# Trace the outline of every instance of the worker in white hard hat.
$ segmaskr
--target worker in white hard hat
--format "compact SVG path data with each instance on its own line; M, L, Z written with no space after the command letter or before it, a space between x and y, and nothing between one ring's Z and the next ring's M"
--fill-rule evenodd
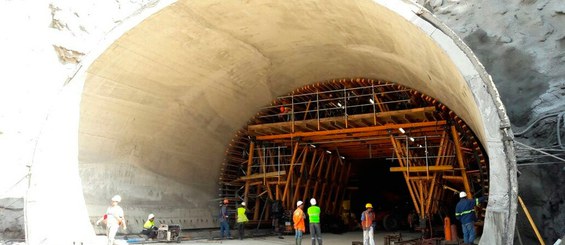
M157 237L157 232L158 228L155 225L154 218L155 220L155 215L153 214L149 214L146 222L144 223L142 232L140 233L147 235L148 239L152 240L153 239Z
M479 206L480 202L486 202L486 197L473 198L469 198L466 192L462 191L459 194L460 200L456 206L456 212L455 216L460 222L462 226L464 240L464 244L473 244L476 236L474 224L476 220L475 206Z
M371 203L367 203L365 206L366 210L362 213L361 219L361 223L363 231L363 245L375 245L373 231L374 233L374 226L373 222L375 221L375 214L373 211L373 207Z
M242 240L244 237L244 232L245 224L249 221L246 215L246 212L249 212L247 211L245 202L241 202L241 204L239 208L238 206L237 213L237 221L239 237L239 240Z
M295 233L295 239L296 245L301 245L302 238L303 234L305 231L305 222L304 224L305 215L303 211L303 202L301 201L297 201L296 206L297 204L297 209L295 210L293 214L293 218Z
M322 238L321 233L320 218L321 210L319 206L317 206L317 203L315 198L311 198L310 201L310 205L311 205L307 210L308 215L309 219L309 225L311 237L311 245L315 245L317 240L319 245L322 245Z
M125 230L127 229L126 222L124 215L123 209L117 204L122 201L120 195L115 195L111 200L111 206L107 210L104 216L96 222L96 225L99 225L101 221L105 221L106 225L106 233L108 240L108 245L113 245L115 240L115 236L120 226Z

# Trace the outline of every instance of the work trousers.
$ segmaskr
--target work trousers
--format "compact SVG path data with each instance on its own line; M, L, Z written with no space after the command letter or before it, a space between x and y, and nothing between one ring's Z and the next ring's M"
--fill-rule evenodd
M363 231L363 245L375 245L373 233L373 226L369 227L371 228L365 229Z
M476 235L475 232L474 224L473 222L469 222L471 223L462 224L463 236L465 245L466 244L473 244Z
M119 224L109 224L107 227L107 229L106 234L108 239L107 244L110 245L114 245L115 237L116 234L119 228Z
M231 236L230 231L229 224L227 220L224 220L220 222L220 235L223 240L224 236L224 234L226 238L232 237Z
M236 223L238 224L238 228L239 238L241 241L244 237L244 233L245 223Z
M295 237L296 245L301 245L302 238L303 234L303 231L295 229Z
M320 223L310 223L309 228L310 226L311 240L311 244L314 245L316 244L316 240L317 240L319 245L322 245L322 240Z

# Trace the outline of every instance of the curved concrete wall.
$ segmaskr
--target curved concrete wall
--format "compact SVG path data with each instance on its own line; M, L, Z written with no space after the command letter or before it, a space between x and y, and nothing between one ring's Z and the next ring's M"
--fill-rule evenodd
M120 25L80 63L77 73L65 88L63 94L46 124L45 134L37 145L39 152L34 163L30 200L36 200L29 210L28 238L35 242L44 239L85 239L83 235L92 231L86 218L79 223L75 238L55 238L47 227L50 221L41 219L39 214L57 206L57 199L71 196L76 209L71 212L80 217L90 215L92 221L104 211L112 194L120 194L132 229L141 222L149 212L188 228L215 226L217 180L226 147L235 132L264 105L276 97L306 84L335 78L360 77L387 80L413 88L438 99L464 119L477 135L489 154L491 183L489 202L482 244L512 244L517 194L514 157L507 118L492 81L462 42L432 16L417 6L401 1L334 1L276 1L272 2L232 1L178 1L170 4L163 2L156 7L134 15ZM50 169L65 168L66 174L55 183L45 184ZM63 149L78 149L79 168L84 194L73 187L81 182L76 175L76 154L65 154ZM43 190L62 189L67 192L49 197L39 194ZM54 145L58 135L78 127L79 134L65 134L61 144ZM80 98L80 123L77 113ZM60 154L40 154L53 151Z

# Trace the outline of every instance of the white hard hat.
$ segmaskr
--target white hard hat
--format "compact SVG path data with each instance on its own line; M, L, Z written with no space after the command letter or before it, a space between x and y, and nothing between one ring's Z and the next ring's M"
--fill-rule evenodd
M300 206L304 203L302 201L297 201L297 206Z
M459 197L462 198L466 197L467 196L466 192L462 191L459 193Z
M317 203L316 204L316 199L315 198L311 198L310 200L310 204L312 205L316 205Z
M244 206L246 205L245 202L242 202L241 205Z
M111 201L120 202L121 202L121 197L118 195L116 195L112 197Z
M151 219L155 217L155 215L153 214L149 214L148 217L148 219Z

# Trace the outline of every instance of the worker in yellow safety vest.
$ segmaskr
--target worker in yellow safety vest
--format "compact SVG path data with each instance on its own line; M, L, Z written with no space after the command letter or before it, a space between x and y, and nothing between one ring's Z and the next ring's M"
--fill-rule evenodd
M240 207L237 210L237 222L239 235L239 239L242 240L244 236L244 231L245 223L247 223L249 221L246 215L246 213L247 211L245 202L242 202Z

